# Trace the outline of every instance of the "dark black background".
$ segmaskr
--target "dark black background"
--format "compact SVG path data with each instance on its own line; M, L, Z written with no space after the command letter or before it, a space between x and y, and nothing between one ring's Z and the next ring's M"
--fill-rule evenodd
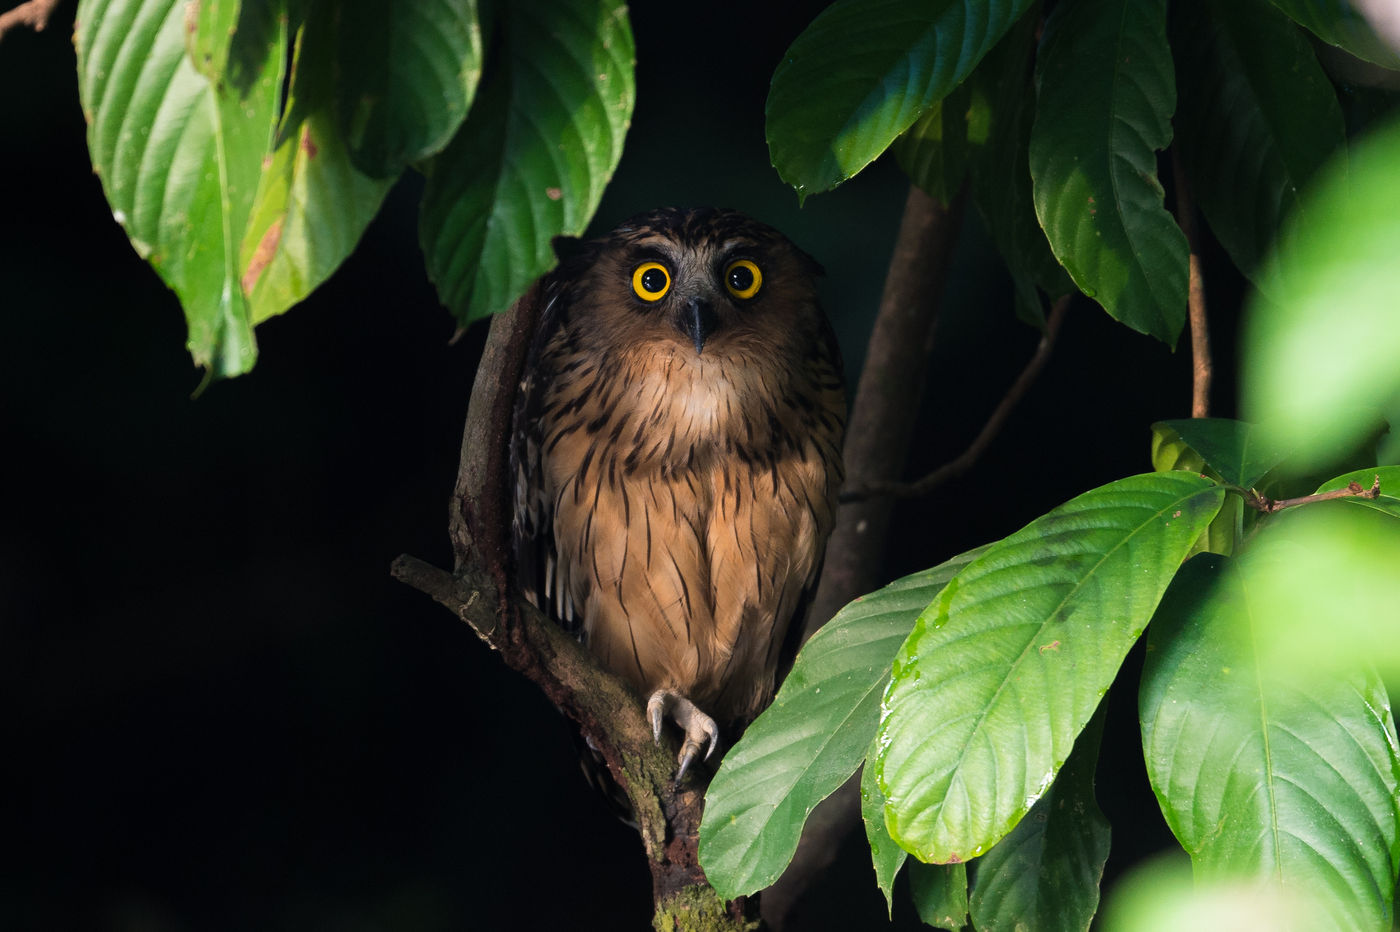
M445 517L481 328L449 347L453 326L425 277L416 241L417 177L400 182L350 261L304 305L260 327L257 370L190 399L199 378L185 351L179 303L126 243L87 161L70 38L71 2L43 35L17 31L0 44L0 712L5 793L0 808L0 927L16 930L649 928L649 881L639 840L606 812L581 780L562 718L446 612L388 577L389 561L403 551L449 566ZM824 297L856 377L907 186L886 162L801 208L767 162L762 115L768 80L784 49L822 4L637 4L638 104L625 158L597 216L599 229L656 204L722 204L741 208L783 229L828 268ZM972 475L901 511L887 566L890 579L1011 531L1061 501L1105 481L1146 469L1150 421L1189 414L1189 357L1128 330L1080 298L1046 372ZM912 471L923 471L961 452L1033 349L1038 335L1013 319L1011 289L972 212L958 247ZM1099 797L1116 826L1109 876L1169 840L1142 775L1131 684L1112 695ZM808 929L880 928L884 909L858 835L802 919ZM1216 411L1228 415L1236 290L1214 274L1217 356L1226 371ZM897 924L917 925L903 902Z

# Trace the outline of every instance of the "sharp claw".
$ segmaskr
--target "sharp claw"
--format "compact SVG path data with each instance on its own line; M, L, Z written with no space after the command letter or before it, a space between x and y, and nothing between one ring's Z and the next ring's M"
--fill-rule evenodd
M663 719L669 714L684 731L684 737L678 759L678 767L675 778L676 782L680 781L697 758L708 760L718 745L719 729L712 719L698 708L685 696L668 689L658 689L647 700L647 717L652 727L654 739L660 744Z
M683 778L687 770L694 759L695 755L695 750L691 745L687 744L686 748L682 754L675 778L675 783L679 783Z
M647 707L648 716L651 724L655 743L660 743L663 717L663 704L658 693L649 699Z

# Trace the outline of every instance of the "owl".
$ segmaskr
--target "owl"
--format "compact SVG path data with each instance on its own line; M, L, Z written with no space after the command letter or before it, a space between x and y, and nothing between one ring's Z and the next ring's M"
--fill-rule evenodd
M658 741L668 718L683 731L676 779L734 730L740 730L768 703L789 660L819 573L841 482L845 397L838 346L816 296L817 263L776 230L731 209L659 209L626 221L602 239L580 244L539 285L540 321L517 397L511 455L514 480L513 538L516 574L528 598L585 642L600 663L636 687Z

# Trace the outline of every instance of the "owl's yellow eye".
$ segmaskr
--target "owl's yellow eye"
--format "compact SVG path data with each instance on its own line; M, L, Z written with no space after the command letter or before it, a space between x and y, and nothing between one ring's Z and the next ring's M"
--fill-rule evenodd
M745 259L741 259L730 263L725 272L725 284L730 293L736 298L747 299L754 297L760 289L762 282L762 274L758 266L752 261Z
M660 262L645 262L635 270L632 279L633 288L636 295L646 301L651 302L659 300L668 292L671 282L670 274Z

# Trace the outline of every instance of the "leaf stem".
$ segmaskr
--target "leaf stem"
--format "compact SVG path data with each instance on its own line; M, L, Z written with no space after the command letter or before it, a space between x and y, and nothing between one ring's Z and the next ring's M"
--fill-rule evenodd
M1189 252L1188 312L1193 360L1192 400L1192 418L1203 418L1209 416L1209 396L1213 370L1208 331L1204 286L1194 200L1178 153L1173 149L1171 158L1174 176L1176 215L1177 222L1187 240Z

